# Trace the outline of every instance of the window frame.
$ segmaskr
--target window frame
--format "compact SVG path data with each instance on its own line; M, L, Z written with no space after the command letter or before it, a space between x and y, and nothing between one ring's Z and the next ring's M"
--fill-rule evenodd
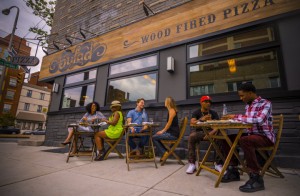
M198 98L203 95L191 96L189 91L191 86L190 85L190 66L214 62L232 58L232 57L237 58L241 56L246 56L244 54L251 55L265 51L272 50L276 51L278 60L278 70L281 83L281 86L277 88L273 88L257 89L257 91L273 91L274 89L278 89L283 90L287 88L283 59L281 48L279 32L278 27L271 23L266 24L253 26L228 32L218 36L209 37L198 41L194 43L188 44L186 46L186 54L187 54L186 58L187 76L187 82L186 89L187 96L186 94L187 99ZM249 46L244 48L240 48L219 53L202 57L189 58L189 47L199 44L203 42L235 35L241 33L261 28L266 28L268 27L272 27L274 31L274 41L269 42L252 46ZM219 93L209 94L211 95L221 95L236 94L236 92L223 92Z
M63 81L64 86L62 88L62 93L60 97L60 102L59 109L60 111L65 110L71 110L75 108L84 108L85 106L74 107L66 108L62 108L63 104L63 96L66 89L76 88L78 87L87 86L93 84L94 84L94 92L92 100L94 101L95 99L96 92L97 86L98 68L93 67L89 69L76 72L69 75L66 75L64 78L64 83ZM96 77L92 79L86 80L81 81L69 84L66 84L67 77L69 76L78 74L89 71L93 71L91 70L96 70Z

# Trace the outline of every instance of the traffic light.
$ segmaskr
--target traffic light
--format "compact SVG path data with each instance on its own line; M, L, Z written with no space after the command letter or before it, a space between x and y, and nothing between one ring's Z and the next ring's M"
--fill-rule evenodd
M23 81L23 73L18 73L17 80L18 83L22 83Z

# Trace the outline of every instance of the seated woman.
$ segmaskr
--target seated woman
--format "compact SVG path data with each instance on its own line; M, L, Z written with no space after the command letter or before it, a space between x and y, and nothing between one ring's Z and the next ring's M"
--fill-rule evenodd
M177 110L174 99L171 97L167 97L165 100L165 106L168 110L167 124L165 126L162 130L157 132L153 137L153 142L154 144L157 148L159 152L163 154L161 161L165 159L168 155L167 149L164 146L161 142L160 140L165 140L163 139L170 140L177 140L179 136L180 131L179 128L177 113Z
M101 120L105 120L106 119L104 115L100 112L100 107L98 103L96 102L91 102L93 103L89 103L86 107L86 112L80 121L80 123L85 123L83 122L92 123L97 119ZM67 137L64 142L63 142L60 144L66 145L71 143L71 140L74 134L74 132L73 128L69 128L68 131L69 132ZM78 130L78 131L82 131L93 132L94 130L89 126L83 126L79 125ZM75 153L77 147L75 142L72 152L73 153Z
M97 161L102 161L105 155L104 143L103 138L116 139L120 137L123 129L124 120L123 115L121 109L121 104L120 102L115 100L115 101L112 102L110 107L112 112L112 114L109 118L109 120L103 119L105 120L101 120L109 125L108 129L96 133L95 136L95 142L97 147L98 153L98 154L94 160Z

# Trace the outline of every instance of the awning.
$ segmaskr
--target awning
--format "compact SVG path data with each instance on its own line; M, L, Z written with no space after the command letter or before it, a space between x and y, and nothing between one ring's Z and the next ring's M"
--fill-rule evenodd
M25 120L34 121L45 122L46 120L44 115L43 114L39 114L26 112L19 112L16 117L17 120Z

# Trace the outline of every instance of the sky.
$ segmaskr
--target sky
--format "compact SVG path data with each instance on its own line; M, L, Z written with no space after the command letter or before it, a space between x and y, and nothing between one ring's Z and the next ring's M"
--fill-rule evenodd
M19 9L19 16L17 24L17 28L14 34L22 38L35 38L37 35L31 32L29 32L29 28L38 25L38 27L42 28L47 31L50 32L50 27L47 26L45 22L39 17L34 15L32 9L26 6L26 3L22 0L0 0L0 7L1 11L0 16L0 37L4 37L8 35L12 32L13 26L17 12L17 8L12 8L10 13L11 14L7 15L2 14L2 10L8 8L12 6L17 6ZM31 68L31 73L35 72L40 71L41 64L43 56L45 56L44 52L43 52L41 47L38 48L37 56L40 60L40 61L39 65L33 67L33 66L27 68ZM31 56L35 56L35 54L37 46L34 44L29 43L29 45L32 49L31 50ZM36 43L37 43L37 41L29 40Z

